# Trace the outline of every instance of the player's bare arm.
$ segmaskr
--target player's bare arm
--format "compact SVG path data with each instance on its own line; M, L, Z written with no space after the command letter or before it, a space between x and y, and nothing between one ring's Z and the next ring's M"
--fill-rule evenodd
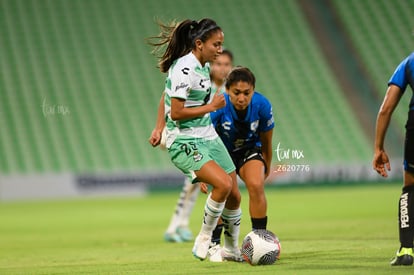
M160 143L163 129L165 126L164 112L165 108L164 103L164 92L163 92L159 102L159 106L158 107L156 124L153 130L149 139L149 143L154 147L158 146Z
M375 142L374 149L373 168L377 171L377 173L386 178L388 175L387 171L391 171L391 168L388 156L384 148L384 143L386 132L388 128L392 114L398 104L400 99L401 99L402 93L401 89L397 86L391 84L388 88L385 97L381 106L377 117L376 128Z
M267 178L269 174L271 169L272 153L272 143L273 129L270 130L265 132L261 132L260 134L260 138L262 145L262 151L263 157L265 161L267 169L265 175L265 179Z
M209 104L203 105L201 106L188 108L184 106L184 100L177 98L171 98L171 119L176 120L181 120L193 118L203 116L204 114L212 112L225 106L226 102L223 94L215 93L212 100Z

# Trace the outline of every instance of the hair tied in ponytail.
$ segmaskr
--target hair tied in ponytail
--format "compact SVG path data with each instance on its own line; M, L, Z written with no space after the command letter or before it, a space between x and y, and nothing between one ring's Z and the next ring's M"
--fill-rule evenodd
M192 20L189 25L189 30L188 34L190 41L192 41L193 43L193 41L197 35L199 24L196 20Z
M194 19L191 23L191 26L193 29L198 27L199 23L195 20Z

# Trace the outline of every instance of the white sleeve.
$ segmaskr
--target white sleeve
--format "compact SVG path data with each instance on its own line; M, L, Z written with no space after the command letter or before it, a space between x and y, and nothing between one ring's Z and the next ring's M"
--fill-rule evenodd
M178 98L187 99L188 93L191 87L191 69L185 66L177 66L177 65L172 69L171 74L171 97Z

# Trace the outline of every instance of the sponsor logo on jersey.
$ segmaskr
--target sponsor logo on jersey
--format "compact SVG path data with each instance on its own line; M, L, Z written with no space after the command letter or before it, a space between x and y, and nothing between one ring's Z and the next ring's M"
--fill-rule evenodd
M231 129L230 127L231 125L231 121L226 121L222 123L223 130L224 129L228 131L232 130Z
M274 124L274 119L272 115L271 120L270 118L267 122L267 127L272 126L270 125Z
M274 124L274 122L273 111L271 107L270 114L271 118L267 121L267 127L272 126L270 125Z
M184 89L188 87L189 85L185 83L181 82L183 83L181 83L175 87L175 92L179 90L180 89Z
M186 67L181 70L183 74L188 75L190 70L190 68Z
M207 79L201 79L199 83L199 84L201 88L205 88L205 84L204 86L203 82L209 80Z

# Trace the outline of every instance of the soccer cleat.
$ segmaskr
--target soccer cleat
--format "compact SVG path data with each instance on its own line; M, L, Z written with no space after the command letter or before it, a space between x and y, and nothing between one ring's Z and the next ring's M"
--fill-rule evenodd
M222 254L222 249L219 244L212 243L208 251L208 255L209 261L214 262L221 262L223 261Z
M223 261L227 261L242 262L244 261L243 256L242 258L240 250L236 248L237 249L230 250L226 248L223 248L222 251L221 256L222 254Z
M175 233L170 233L166 232L164 235L164 240L168 242L173 242L178 243L183 242L183 241L179 235Z
M193 236L191 230L185 227L178 227L176 231L176 232L182 241L187 242L191 241L193 240Z
M393 266L406 265L412 265L413 263L413 258L414 254L413 252L413 248L407 248L403 247L398 251L397 252L395 258L392 260L390 264Z
M204 235L200 234L196 237L192 251L193 255L197 258L201 260L205 260L207 256L211 241L211 236L209 235Z

